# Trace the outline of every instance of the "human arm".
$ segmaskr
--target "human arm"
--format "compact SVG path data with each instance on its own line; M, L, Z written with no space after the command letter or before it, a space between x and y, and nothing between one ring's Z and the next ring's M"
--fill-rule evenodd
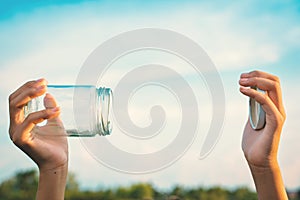
M44 100L45 110L32 113L25 118L23 108L32 99L45 93L47 82L43 79L28 82L22 86L9 96L9 102L10 124L9 131L10 137L14 144L30 157L38 166L39 170L39 182L36 199L50 200L59 200L64 199L64 193L68 169L68 145L66 137L58 137L52 136L58 131L64 131L62 123L59 118L60 109L57 106L55 100L51 95L47 94ZM46 125L39 127L34 126L42 121L47 120Z
M266 113L266 124L264 128L260 130L256 130L252 129L248 119L244 132L242 142L242 148L252 174L255 184L259 200L283 200L288 199L285 189L277 157L281 133L286 116L282 100L282 96L279 77L260 71L254 71L252 72L242 74L239 81L240 86L240 92L249 97L254 98L257 102L261 104L263 109ZM262 90L266 91L265 95L262 93L250 88L255 86Z

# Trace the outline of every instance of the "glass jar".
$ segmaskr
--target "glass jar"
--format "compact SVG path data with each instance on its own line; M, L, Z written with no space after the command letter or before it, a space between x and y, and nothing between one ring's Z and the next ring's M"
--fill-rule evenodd
M88 137L94 136L98 134L102 136L109 135L111 132L111 117L112 97L112 93L111 89L102 87L98 88L94 86L90 85L47 85L47 93L51 94L55 99L57 103L61 110L60 115L65 130L64 132L67 136ZM45 109L44 104L44 95L38 97L31 100L24 108L24 116L26 117L28 114ZM41 123L36 126L41 126L45 124L45 122Z

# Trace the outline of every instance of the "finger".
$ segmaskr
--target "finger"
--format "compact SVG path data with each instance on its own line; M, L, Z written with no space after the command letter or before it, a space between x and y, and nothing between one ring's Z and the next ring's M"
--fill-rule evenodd
M46 109L52 109L56 107L57 107L57 103L55 99L51 94L47 93L44 98L44 105ZM58 116L54 118L48 119L47 124L52 123L61 123L61 121L59 117L59 114Z
M10 119L12 123L17 123L23 121L24 118L23 113L23 106L28 103L31 99L37 96L41 95L46 91L46 87L47 81L44 79L40 79L36 81L30 81L25 84L9 96L9 105Z
M13 99L21 93L22 93L22 90L27 87L31 87L35 84L36 84L37 81L40 81L38 80L34 81L29 81L23 85L11 94L9 98Z
M23 90L27 88L34 87L39 84L41 83L45 85L47 84L47 81L43 78L40 79L31 81L29 81L24 84L14 92L10 95L10 99L11 97L12 99L19 95L19 94L23 93Z
M24 121L19 127L19 131L11 132L10 135L14 143L17 144L22 145L25 141L29 142L32 135L31 132L35 125L44 121L44 120L54 118L58 116L60 112L60 111L59 107L56 107L52 109L47 109L29 114Z
M252 71L247 73L240 74L242 75L239 77L244 78L249 78L258 77L272 80L278 82L279 82L279 78L276 76L265 72L254 70L256 71Z
M47 93L44 98L44 104L45 108L52 108L57 107L57 103L55 99L51 94Z
M45 93L46 89L47 82L45 79L41 79L37 81L32 81L28 82L22 86L16 91L12 94L11 94L9 98L10 106L12 109L17 108L21 108L31 100L31 99L41 95L44 93Z
M264 78L258 77L254 77L250 78L242 78L239 80L239 84L242 86L247 87L257 87L262 90L266 91L270 91L278 89L276 86L276 82L272 80Z
M267 124L276 123L278 123L275 125L279 125L277 124L282 122L279 121L282 120L277 117L282 116L281 114L271 99L267 95L250 88L246 87L241 87L240 90L240 92L247 96L251 98L253 98L259 103L260 103L263 109L266 113L266 118Z
M239 82L240 85L246 87L256 87L262 90L267 91L267 93L272 101L278 109L282 115L285 115L285 111L283 106L282 95L280 84L277 80L275 81L272 79L263 78L259 77L253 77L249 78L241 78Z

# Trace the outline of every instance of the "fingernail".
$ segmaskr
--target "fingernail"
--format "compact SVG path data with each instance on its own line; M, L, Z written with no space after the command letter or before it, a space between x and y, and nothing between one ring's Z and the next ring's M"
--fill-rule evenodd
M39 91L45 89L46 85L41 85L37 87L38 92Z
M249 88L245 87L240 87L240 91L245 92L249 90Z
M249 77L249 73L242 73L240 77Z
M248 88L242 87L240 87L241 92L242 91L244 91Z
M241 78L240 81L241 82L245 83L248 82L249 79L247 78Z
M50 110L54 113L58 111L59 111L59 107L55 107Z
M44 79L45 78L41 78L35 81L39 82L42 82Z
M38 83L43 83L43 81L46 86L48 83L48 81L46 79L42 78L35 81Z

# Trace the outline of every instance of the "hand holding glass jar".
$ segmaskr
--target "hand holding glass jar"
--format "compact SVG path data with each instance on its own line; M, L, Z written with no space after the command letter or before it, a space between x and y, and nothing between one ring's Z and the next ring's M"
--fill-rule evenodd
M47 85L47 90L46 94L51 94L56 100L61 111L60 116L64 126L66 136L72 136L87 137L94 136L98 134L103 136L111 134L111 125L110 114L112 102L112 93L110 89L102 87L98 88L91 85ZM24 107L24 116L26 117L31 113L45 109L45 94L32 99ZM37 133L38 129L43 126L43 122L35 127ZM57 135L61 135L61 131L57 131Z

